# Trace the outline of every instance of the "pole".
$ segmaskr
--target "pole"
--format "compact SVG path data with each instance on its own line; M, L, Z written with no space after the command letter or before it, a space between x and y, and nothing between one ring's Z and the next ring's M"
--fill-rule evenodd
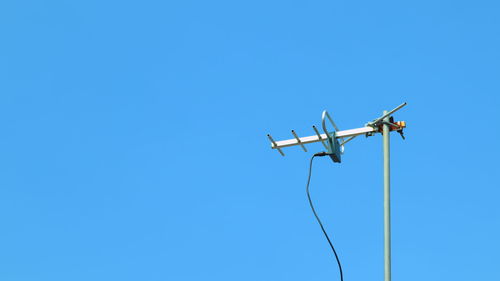
M390 210L390 129L388 124L384 123L383 126L383 145L384 167L384 277L384 281L391 281L391 243ZM389 115L384 118L384 122L389 122ZM383 115L387 114L387 111L384 111Z

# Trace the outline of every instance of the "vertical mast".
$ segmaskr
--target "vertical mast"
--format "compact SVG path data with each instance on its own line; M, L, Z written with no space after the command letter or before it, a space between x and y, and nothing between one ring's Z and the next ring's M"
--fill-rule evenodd
M383 129L383 146L384 186L384 277L384 281L391 281L391 232L390 209L390 127L388 123L390 117L388 116L384 118ZM387 114L387 111L384 111L383 115Z

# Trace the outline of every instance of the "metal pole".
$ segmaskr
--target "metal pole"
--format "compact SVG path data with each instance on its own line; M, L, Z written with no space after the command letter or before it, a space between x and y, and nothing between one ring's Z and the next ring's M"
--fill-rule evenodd
M384 123L383 126L383 144L384 166L384 271L385 281L391 281L391 243L390 210L390 129L388 124ZM384 122L389 122L389 115L384 118ZM387 111L384 111L384 115L388 113Z

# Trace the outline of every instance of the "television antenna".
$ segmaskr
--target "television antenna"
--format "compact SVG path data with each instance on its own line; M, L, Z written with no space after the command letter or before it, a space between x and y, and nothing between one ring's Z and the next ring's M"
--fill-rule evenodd
M312 126L316 134L311 136L299 137L293 129L291 132L295 138L279 141L275 141L270 134L267 135L271 143L271 148L277 150L282 156L286 156L282 150L284 147L299 146L307 153L306 144L321 142L327 150L326 154L336 163L341 163L341 156L344 152L344 146L353 139L360 135L371 136L381 132L383 139L383 148L384 162L383 160L384 176L384 281L391 281L391 231L390 208L390 132L395 131L399 133L404 140L403 130L406 126L406 121L399 121L395 122L392 115L408 104L406 102L389 111L384 111L381 116L365 124L364 127L346 130L340 130L328 112L324 110L322 116L322 128L324 133L320 133L316 127ZM328 130L326 122L329 121L334 130Z

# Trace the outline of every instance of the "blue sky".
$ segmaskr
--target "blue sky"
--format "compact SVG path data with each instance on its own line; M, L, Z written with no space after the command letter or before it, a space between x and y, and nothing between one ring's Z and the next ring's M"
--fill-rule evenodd
M5 1L0 4L0 129L0 280L53 280L338 280L336 264L308 206L305 189L309 155L296 147L287 149L285 158L269 148L267 132L277 139L291 138L291 128L301 135L313 135L312 125L319 125L323 108L330 110L341 129L356 128L406 100L409 105L394 118L407 121L406 140L392 135L393 280L498 280L500 243L499 160L500 53L500 6L494 1L155 1ZM337 248L344 268L345 280L383 280L382 137L359 138L348 145L340 165L323 158L317 160L310 189L317 208ZM323 150L319 144L309 146L311 152Z

